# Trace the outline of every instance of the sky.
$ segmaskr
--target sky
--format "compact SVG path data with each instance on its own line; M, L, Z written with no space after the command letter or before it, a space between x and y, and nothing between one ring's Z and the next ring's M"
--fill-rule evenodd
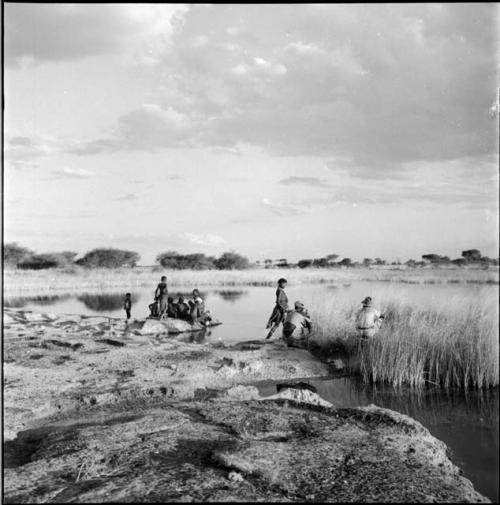
M4 243L14 242L39 252L71 250L82 254L97 247L115 247L139 252L142 264L153 264L158 253L167 251L216 255L232 249L254 260L287 258L289 262L334 254L360 261L365 257L404 261L430 252L459 258L463 249L477 248L486 256L499 257L498 99L498 5L493 3L359 4L50 4L4 3Z

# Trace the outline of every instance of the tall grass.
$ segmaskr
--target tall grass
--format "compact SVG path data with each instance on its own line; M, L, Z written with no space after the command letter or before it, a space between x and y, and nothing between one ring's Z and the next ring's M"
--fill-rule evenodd
M146 267L111 269L93 269L89 270L77 267L66 269L56 269L32 271L20 270L4 270L4 296L31 296L41 294L77 294L115 289L127 291L140 286L156 286L161 275L167 275L169 286L264 286L275 285L278 278L283 277L287 278L289 285L323 283L341 283L357 281L379 281L415 284L430 283L438 284L453 283L489 283L498 284L499 272L497 267L486 270L480 269L455 268L429 269L411 269L387 267L363 268L302 269L254 269L235 271L208 270L204 271L182 270L169 271L156 267Z
M465 389L499 386L499 372L498 297L485 294L456 297L444 300L429 298L426 304L417 306L404 298L404 291L392 288L373 296L379 308L386 316L383 326L374 339L367 342L360 342L356 336L353 313L360 307L354 307L345 302L326 301L311 311L316 327L312 340L323 350L328 351L335 345L343 345L352 356L351 363L355 372L361 374L365 382L388 383L397 386L421 387L430 384L446 388L455 387Z

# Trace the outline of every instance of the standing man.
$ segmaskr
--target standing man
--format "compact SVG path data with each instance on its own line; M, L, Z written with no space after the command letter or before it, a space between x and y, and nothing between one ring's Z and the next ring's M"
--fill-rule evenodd
M168 296L167 277L162 275L161 281L158 285L155 291L155 299L158 305L158 314L160 318L165 317L167 312L168 304Z
M266 329L271 329L265 339L271 338L271 337L278 327L283 321L286 313L288 310L288 299L286 294L284 290L287 283L287 280L281 277L278 281L278 286L276 292L276 299L275 306L273 310L266 326Z
M378 331L384 318L379 311L372 307L372 297L366 297L362 302L362 308L356 313L356 327L359 337L366 339L373 338Z

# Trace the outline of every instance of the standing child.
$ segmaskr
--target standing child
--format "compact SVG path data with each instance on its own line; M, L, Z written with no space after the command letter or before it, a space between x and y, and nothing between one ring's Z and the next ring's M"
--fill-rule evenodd
M126 312L126 316L127 320L129 320L131 316L131 308L132 306L131 293L126 293L124 303L124 309Z
M278 287L276 291L276 301L275 306L273 310L266 326L266 329L271 329L266 337L266 339L272 338L271 337L278 327L283 321L286 313L288 309L288 299L286 294L284 290L287 283L287 280L281 277L278 281Z
M167 276L162 276L160 282L157 287L155 291L155 299L158 306L158 315L161 319L167 316L168 302L168 297Z

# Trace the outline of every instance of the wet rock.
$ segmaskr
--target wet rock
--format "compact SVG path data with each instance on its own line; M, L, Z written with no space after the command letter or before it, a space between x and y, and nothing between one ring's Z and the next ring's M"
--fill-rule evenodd
M43 314L39 313L25 312L24 315L24 319L29 322L40 322L44 321L45 317L44 319Z
M238 385L230 388L226 390L222 396L224 398L241 401L246 400L251 400L260 399L260 395L258 389L254 386L250 386Z
M79 323L82 319L83 318L79 315L61 315L55 320L55 324L56 324Z
M321 406L328 407L334 406L329 402L320 397L318 394L311 391L307 389L298 389L288 388L282 390L278 393L274 395L264 398L264 400L272 400L281 399L292 400L299 403L304 403Z
M122 342L115 340L107 338L105 339L98 339L97 342L103 343L116 347L122 347L126 345L124 342Z
M244 478L243 477L240 473L233 471L231 471L228 476L229 477L227 478L233 482L243 482Z
M97 317L92 317L82 318L80 324L83 326L94 326L98 325L102 323L109 323L109 318L101 316L95 316Z
M338 358L334 359L328 360L328 364L336 371L341 371L346 369L348 364L346 360Z
M286 389L295 389L308 390L314 393L317 393L317 388L311 384L303 382L298 382L296 383L280 383L276 385L276 388L278 393Z

